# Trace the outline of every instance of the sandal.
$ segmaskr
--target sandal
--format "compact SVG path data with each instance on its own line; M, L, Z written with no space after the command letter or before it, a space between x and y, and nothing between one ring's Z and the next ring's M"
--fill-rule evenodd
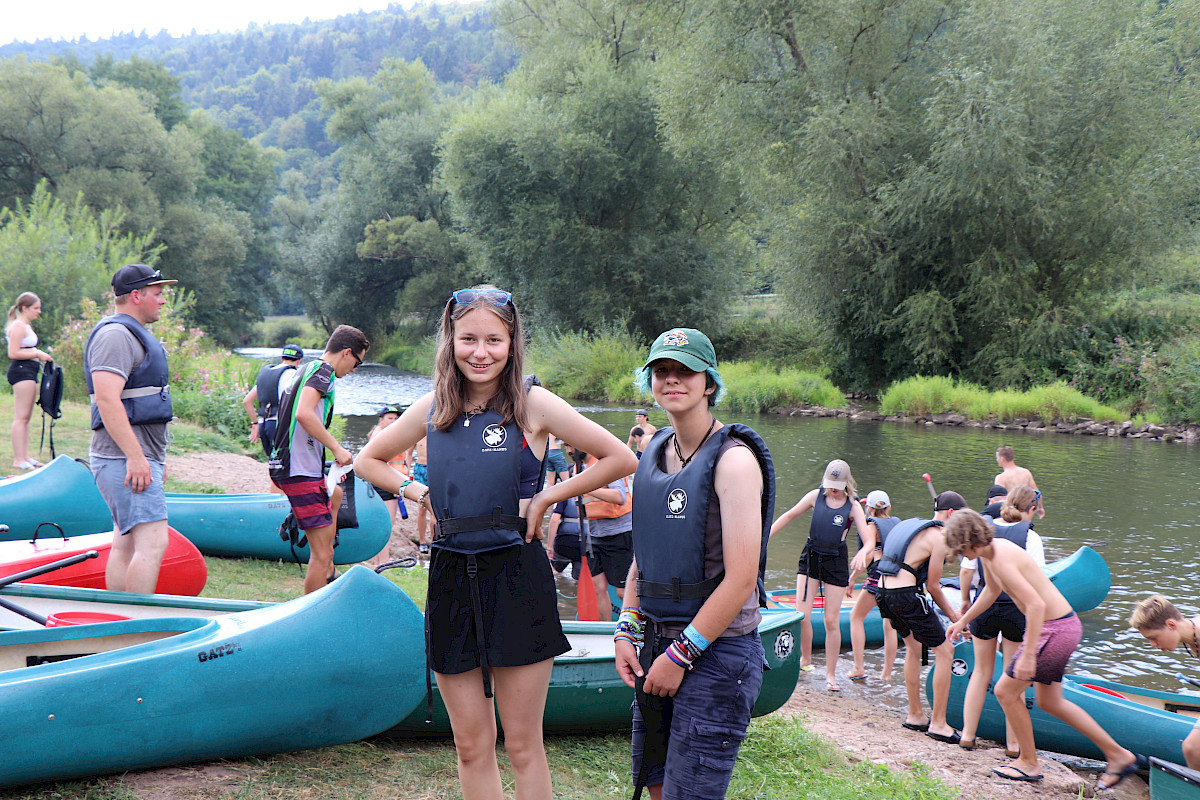
M867 680L867 676L864 672L864 674L854 674L846 676L853 682L864 682Z
M14 462L12 466L14 469L27 470L31 470L35 468L33 464L28 461L24 461L22 462Z
M1020 757L1020 750L1013 750L1005 749L1003 754L1007 757L1011 759L1016 759Z
M975 738L971 739L960 739L959 745L962 749L970 751L976 750L978 746Z

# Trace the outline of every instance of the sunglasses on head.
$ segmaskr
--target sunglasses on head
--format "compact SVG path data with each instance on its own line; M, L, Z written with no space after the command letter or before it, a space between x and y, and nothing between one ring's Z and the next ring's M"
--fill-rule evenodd
M468 305L481 296L495 306L504 306L512 303L512 294L506 291L495 289L484 290L468 289L464 289L453 292L451 299L458 305Z

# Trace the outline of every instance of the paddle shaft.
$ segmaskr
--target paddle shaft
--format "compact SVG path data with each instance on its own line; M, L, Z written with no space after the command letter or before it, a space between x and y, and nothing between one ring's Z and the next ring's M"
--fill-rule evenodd
M1187 677L1181 673L1175 673L1175 677L1182 682L1188 683L1193 686L1200 687L1200 681Z
M89 559L97 558L99 554L96 550L90 550L83 553L78 554L12 575L0 579L0 588L63 568L77 564Z
M929 474L926 473L922 476L932 497L936 503L937 494L932 484L932 480Z
M9 601L0 597L0 607L4 608L10 611L33 621L40 625L47 626L47 618L23 607Z

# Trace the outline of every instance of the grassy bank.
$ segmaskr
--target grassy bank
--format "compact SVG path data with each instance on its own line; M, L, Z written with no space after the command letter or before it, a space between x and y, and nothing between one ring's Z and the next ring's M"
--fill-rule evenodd
M1123 421L1130 416L1118 409L1104 405L1062 382L1023 391L990 391L973 384L936 376L911 378L892 384L880 399L881 413L914 416L953 413L981 420L993 418L1003 421L1038 418L1048 422L1056 419L1071 420L1086 418L1098 421Z

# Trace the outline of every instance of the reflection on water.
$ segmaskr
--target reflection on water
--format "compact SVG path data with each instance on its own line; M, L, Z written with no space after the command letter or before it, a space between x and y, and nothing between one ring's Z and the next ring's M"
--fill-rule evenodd
M890 493L894 513L902 517L932 515L932 500L921 474L928 472L937 491L956 490L978 509L997 471L994 450L1003 443L1014 447L1018 463L1031 469L1045 495L1047 517L1036 524L1045 541L1048 559L1062 558L1087 543L1106 558L1113 575L1111 593L1101 607L1083 615L1085 637L1072 662L1071 671L1168 691L1179 689L1173 673L1200 674L1182 649L1173 655L1152 650L1126 623L1136 601L1158 591L1175 600L1186 614L1196 613L1195 588L1200 582L1200 568L1194 555L1200 497L1190 471L1198 452L1190 445L1101 437L1040 434L773 416L718 414L724 422L744 422L759 431L772 451L778 475L777 517L819 483L826 462L837 457L849 462L861 495L877 487ZM362 446L381 406L412 401L429 389L429 377L368 364L337 384L337 412L347 415L346 444L353 450ZM771 540L767 580L769 589L794 585L796 563L807 535L807 515ZM580 409L624 441L634 423L633 408L591 404ZM665 413L651 408L651 423L665 426ZM572 584L559 587L573 595Z

